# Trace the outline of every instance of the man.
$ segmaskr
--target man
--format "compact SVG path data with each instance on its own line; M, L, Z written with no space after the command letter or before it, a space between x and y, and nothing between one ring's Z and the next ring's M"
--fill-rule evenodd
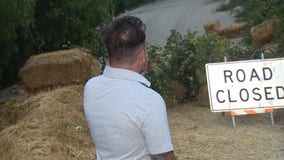
M175 159L169 130L165 103L161 96L156 92L149 88L150 82L144 76L147 70L148 58L145 45L145 31L146 27L139 18L131 16L125 16L115 20L106 30L105 38L105 42L109 56L109 64L105 68L102 75L90 79L85 86L84 93L84 112L96 147L97 159L100 160L148 160L152 159L163 160L170 160Z

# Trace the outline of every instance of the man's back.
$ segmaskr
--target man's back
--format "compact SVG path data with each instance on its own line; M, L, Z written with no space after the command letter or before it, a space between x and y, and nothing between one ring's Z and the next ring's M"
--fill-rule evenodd
M85 87L84 96L84 110L91 132L92 137L95 142L98 159L141 159L146 160L150 159L149 154L159 153L161 151L167 150L169 151L173 149L172 146L167 121L165 103L158 93L147 87L151 84L142 76L134 72L128 70L111 68L107 66L103 75L89 80Z

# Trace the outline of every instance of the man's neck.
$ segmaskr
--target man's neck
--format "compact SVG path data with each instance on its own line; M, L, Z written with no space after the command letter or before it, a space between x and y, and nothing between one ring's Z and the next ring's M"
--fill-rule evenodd
M110 67L114 68L125 69L133 71L139 73L138 69L136 69L138 68L134 66L136 65L132 65L118 64L113 63L109 65L111 66Z

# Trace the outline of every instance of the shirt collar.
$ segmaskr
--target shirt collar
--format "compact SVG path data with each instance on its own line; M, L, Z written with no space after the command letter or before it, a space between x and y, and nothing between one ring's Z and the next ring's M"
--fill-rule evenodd
M151 83L143 76L135 72L130 70L117 68L113 68L107 65L106 64L104 71L103 70L103 75L108 77L122 79L134 81L137 81L148 87L150 87Z

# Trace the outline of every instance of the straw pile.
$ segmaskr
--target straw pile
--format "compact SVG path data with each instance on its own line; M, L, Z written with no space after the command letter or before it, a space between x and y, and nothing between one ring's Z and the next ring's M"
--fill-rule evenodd
M238 23L234 23L224 26L221 27L216 30L219 35L222 36L223 36L230 39L232 38L236 38L240 36L244 33L245 29L245 28L247 25L247 23L245 22L242 22Z
M201 84L197 97L198 106L201 107L208 107L210 106L209 99L208 90L208 86L205 84L203 84L202 86Z
M7 103L2 107L0 109L0 141L1 145L0 150L1 160L17 160L21 159L38 160L82 160L92 160L96 159L94 147L92 140L90 136L88 127L84 117L82 106L82 99L83 85L73 85L68 87L58 88L48 92L43 92L28 96L17 101Z
M44 88L54 88L58 86L65 86L75 84L84 84L89 78L99 74L100 73L98 63L92 56L92 55L82 51L79 49L73 49L69 50L65 50L54 52L46 53L34 56L31 57L26 63L23 68L20 69L19 75L27 90L41 90Z
M206 33L210 33L218 31L216 30L221 27L220 20L218 19L215 20L211 21L204 24L204 26L203 26Z
M252 38L252 42L258 46L263 46L265 44L270 42L273 38L273 27L275 27L275 25L279 25L280 20L277 18L272 18L274 19L270 19L263 22L262 23L251 28L250 33Z
M217 20L215 20L205 23L204 26L203 26L206 33L214 33L214 32L223 37L231 39L232 38L236 38L243 34L247 25L247 23L246 22L234 23L224 26L221 26L220 21L218 18Z
M82 102L83 84L90 78L100 73L97 61L89 54L78 49L41 54L30 58L21 70L19 74L28 92L23 91L20 99L6 102L5 105L0 107L0 141L1 145L0 150L1 160L17 160L21 159L38 160L55 160L62 159L75 160L96 159L94 145L84 116ZM53 88L48 91L44 88ZM38 92L30 92L30 90L35 90Z

